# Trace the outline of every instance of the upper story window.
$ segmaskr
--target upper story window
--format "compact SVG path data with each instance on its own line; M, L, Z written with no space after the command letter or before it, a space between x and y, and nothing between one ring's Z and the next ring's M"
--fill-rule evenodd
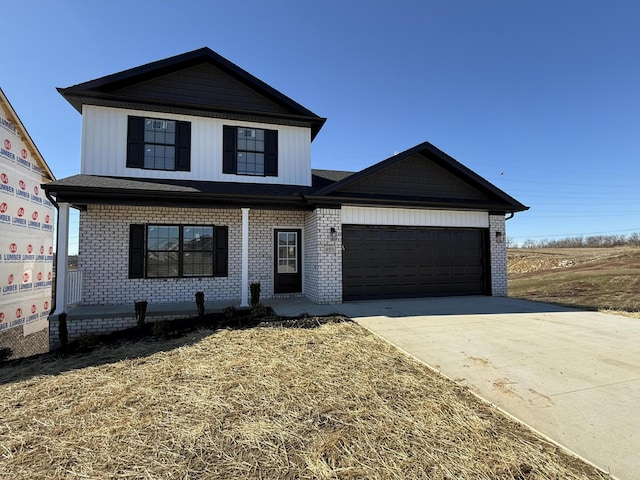
M163 119L129 116L128 121L127 154L127 167L157 170L178 171L190 171L190 165L191 124L187 122Z
M278 131L245 127L223 126L223 173L259 176L278 176Z

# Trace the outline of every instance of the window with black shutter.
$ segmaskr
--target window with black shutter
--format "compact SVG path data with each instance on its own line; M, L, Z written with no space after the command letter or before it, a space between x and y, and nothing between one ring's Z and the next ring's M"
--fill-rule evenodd
M246 127L223 126L223 173L256 176L278 176L278 132L274 130L269 130Z
M126 167L156 170L177 171L190 171L191 126L189 122L153 118L129 116L128 121L127 154Z
M164 278L187 277L222 277L228 275L228 226L196 225L150 225L130 225L129 268L129 278Z

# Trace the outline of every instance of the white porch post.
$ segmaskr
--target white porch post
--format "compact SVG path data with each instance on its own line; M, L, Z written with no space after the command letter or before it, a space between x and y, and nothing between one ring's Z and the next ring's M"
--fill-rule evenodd
M241 298L241 307L249 307L248 296L249 283L248 266L249 244L249 208L241 208L242 214L242 249L241 247L242 254L241 275L242 279Z
M66 311L68 264L69 230L69 219L70 205L67 203L58 203L58 210L57 235L57 251L56 256L57 260L56 271L56 300L55 313L59 314Z

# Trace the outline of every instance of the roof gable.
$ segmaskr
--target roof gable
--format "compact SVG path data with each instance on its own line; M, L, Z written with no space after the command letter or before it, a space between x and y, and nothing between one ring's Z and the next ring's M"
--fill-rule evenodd
M444 168L440 166L421 153L415 153L367 175L339 189L340 192L367 194L365 193L375 193L379 195L412 196L467 199L472 200L486 199L486 195Z
M279 123L311 127L313 138L323 125L325 120L221 56L206 47L201 49L179 55L66 88L57 89L80 113L84 104L134 108L181 113L189 113L232 118L266 118Z
M244 83L223 72L220 68L208 63L204 63L119 89L118 94L126 97L144 99L148 101L191 103L213 109L236 109L251 110L256 112L287 115L291 113L288 109L258 92Z
M405 199L410 202L449 205L490 208L512 212L525 210L528 208L469 169L429 143L425 142L376 164L318 191L315 195L335 198L374 199L379 202L386 200L401 202Z

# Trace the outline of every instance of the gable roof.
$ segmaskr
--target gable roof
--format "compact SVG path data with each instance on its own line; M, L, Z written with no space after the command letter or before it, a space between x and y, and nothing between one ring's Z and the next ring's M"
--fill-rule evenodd
M57 89L80 113L83 105L95 105L207 116L245 120L262 121L289 125L311 127L313 140L327 119L318 116L293 100L205 46L199 49L65 88Z
M38 148L25 127L2 89L0 87L0 104L2 104L7 115L12 118L7 118L18 130L21 137L31 151L32 158L36 160L39 168L41 169L42 175L50 180L55 180L55 177Z
M459 208L486 208L494 211L515 212L527 210L528 208L450 156L428 142L424 142L367 168L328 185L313 193L313 198L318 201L332 199L344 203L349 203L404 204L428 206L447 206Z

